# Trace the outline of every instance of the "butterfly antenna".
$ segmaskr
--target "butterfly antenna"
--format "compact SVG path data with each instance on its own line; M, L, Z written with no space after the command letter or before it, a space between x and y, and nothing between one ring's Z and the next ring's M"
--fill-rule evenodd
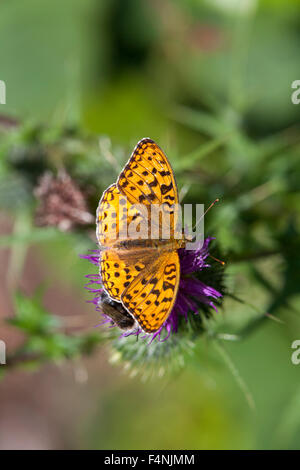
M200 222L203 218L214 205L220 201L220 199L218 198L216 199L215 200L215 201L210 204L210 205L201 216L198 220L194 226L192 230L193 233L197 227L198 226Z
M219 262L223 267L225 264L225 262L221 260L220 260L217 258L211 255L209 255L209 257L216 261L217 262Z

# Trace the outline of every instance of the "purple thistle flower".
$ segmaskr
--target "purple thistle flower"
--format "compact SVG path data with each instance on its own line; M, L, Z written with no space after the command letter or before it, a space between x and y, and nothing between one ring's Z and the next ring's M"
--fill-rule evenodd
M164 341L168 339L170 335L178 332L179 324L182 317L188 323L190 315L198 315L201 306L211 308L217 311L214 301L222 297L222 293L200 280L202 274L200 273L212 268L206 261L209 254L209 245L213 238L209 237L204 240L203 245L195 250L187 250L184 248L178 250L180 260L181 274L179 287L176 301L168 318L159 330L151 335L145 334L141 328L123 332L121 336L124 337L132 335L139 336L143 338L151 337L150 344L156 337L160 341ZM85 288L94 295L93 299L89 301L95 305L97 311L101 312L103 319L102 324L112 324L111 319L104 314L99 304L100 297L104 290L102 286L100 274L92 274L86 276L88 280ZM82 255L81 258L86 259L96 266L99 266L99 250L94 250L88 255Z

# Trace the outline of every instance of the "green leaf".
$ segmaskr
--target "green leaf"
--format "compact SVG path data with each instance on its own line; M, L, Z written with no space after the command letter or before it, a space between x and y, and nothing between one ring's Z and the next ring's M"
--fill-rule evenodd
M35 297L30 298L25 296L20 292L17 292L14 297L15 317L10 322L10 323L29 334L38 335L46 334L50 332L60 324L57 317L52 316L41 304L39 299Z

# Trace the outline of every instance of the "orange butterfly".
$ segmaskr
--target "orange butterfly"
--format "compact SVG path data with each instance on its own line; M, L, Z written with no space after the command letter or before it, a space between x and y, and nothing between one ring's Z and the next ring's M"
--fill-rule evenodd
M180 265L177 250L185 245L185 241L176 231L178 220L178 194L174 173L166 156L156 143L148 138L144 138L136 146L128 162L120 174L116 184L111 185L103 194L97 210L97 237L100 247L100 273L105 290L111 299L122 303L123 307L134 317L145 332L154 333L162 326L168 317L176 300L180 277ZM163 208L156 223L151 225L151 215L155 204ZM132 235L130 228L140 225L147 228L137 237ZM162 231L164 226L169 226L169 237L162 237ZM150 227L156 229L156 237L148 238Z

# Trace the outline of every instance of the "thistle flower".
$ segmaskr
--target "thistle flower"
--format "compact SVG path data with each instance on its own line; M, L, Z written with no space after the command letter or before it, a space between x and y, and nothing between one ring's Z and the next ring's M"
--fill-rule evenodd
M204 240L203 246L199 247L195 250L187 250L184 248L178 250L179 254L181 270L181 277L176 301L172 310L168 318L160 329L152 335L145 334L139 327L123 332L121 336L125 337L134 335L143 338L151 338L150 343L156 338L161 342L165 342L172 335L176 335L184 324L189 324L194 326L194 330L201 331L202 325L201 311L206 316L210 315L212 309L217 311L216 304L220 303L222 296L222 275L219 268L213 267L206 262L209 255L209 245L213 238L209 237ZM87 290L95 296L91 301L95 306L97 311L101 312L103 319L103 324L109 324L113 327L113 322L104 312L102 306L103 290L99 273L85 276L88 278ZM99 252L96 250L90 254L82 257L99 267ZM205 281L207 271L210 271L210 277L214 286L207 285ZM123 308L118 302L110 301L115 303L118 311Z
M61 171L56 178L50 172L46 172L41 178L38 186L34 192L39 202L39 205L36 212L36 224L40 226L55 226L64 231L71 230L74 226L92 223L94 219L87 209L85 198L77 185L66 172Z

